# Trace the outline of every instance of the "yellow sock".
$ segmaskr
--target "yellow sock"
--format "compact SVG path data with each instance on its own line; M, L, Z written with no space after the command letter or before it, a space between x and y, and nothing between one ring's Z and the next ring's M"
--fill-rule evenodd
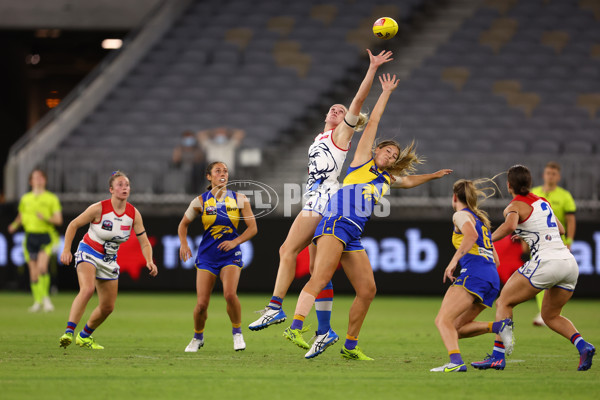
M34 282L31 282L30 284L31 290L34 300L35 303L41 303L42 299L41 295L40 294L40 282L38 281Z
M38 280L40 287L40 294L42 298L47 297L49 296L50 280L50 276L47 272L46 274L40 275Z

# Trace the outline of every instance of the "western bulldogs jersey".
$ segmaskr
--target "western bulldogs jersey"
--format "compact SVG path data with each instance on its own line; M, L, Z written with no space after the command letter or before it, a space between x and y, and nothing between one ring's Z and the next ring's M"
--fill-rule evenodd
M107 256L116 256L120 244L128 240L132 232L135 215L135 208L130 203L126 203L124 214L117 214L113 208L111 200L108 199L101 202L102 210L101 220L97 223L90 223L88 231L84 237L83 242L91 247L96 251Z
M193 200L186 215L192 221L197 215L201 213L201 217L204 227L204 231L195 262L198 264L203 262L216 263L226 262L242 266L242 258L240 246L225 252L217 248L220 243L232 240L238 237L237 229L240 219L240 210L237 203L237 193L228 190L223 198L218 202L210 190Z
M532 260L563 259L569 258L572 255L563 242L556 222L556 218L548 201L531 193L525 196L518 195L511 201L521 201L527 203L533 208L531 213L528 218L518 224L515 233L521 237L530 247Z
M339 187L338 177L347 155L348 149L344 150L340 148L332 140L333 130L329 130L316 136L316 137L308 152L309 159L308 166L308 178L306 186L307 193L314 191L335 192Z

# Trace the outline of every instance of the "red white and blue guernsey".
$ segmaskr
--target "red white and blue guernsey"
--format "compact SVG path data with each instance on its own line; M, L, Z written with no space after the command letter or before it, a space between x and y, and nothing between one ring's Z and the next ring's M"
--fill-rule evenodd
M519 195L515 197L512 201L521 201L531 206L532 210L528 218L519 223L515 232L529 245L531 252L531 257L533 260L548 259L565 259L572 255L562 240L554 214L548 201L531 193L525 196Z
M78 250L75 254L75 266L82 262L86 262L90 263L96 267L96 277L99 279L111 280L118 279L120 268L117 262L117 253L121 244L128 240L133 230L135 214L135 208L130 203L126 203L125 211L121 214L117 214L113 207L110 198L101 202L102 210L100 221L90 223L88 231L79 245Z
M341 149L333 140L333 130L329 130L317 135L313 143L310 147L308 151L309 160L308 165L308 177L306 185L306 191L304 195L307 199L303 210L314 211L322 215L326 211L326 206L331 197L339 188L338 178L347 155L349 149Z
M518 223L515 233L519 236L529 245L531 252L531 259L517 271L528 279L532 286L539 289L545 289L557 287L573 292L577 282L579 270L576 260L563 242L558 227L556 218L548 201L531 193L525 196L518 195L512 201L521 201L531 206L532 210L529 216L523 221Z

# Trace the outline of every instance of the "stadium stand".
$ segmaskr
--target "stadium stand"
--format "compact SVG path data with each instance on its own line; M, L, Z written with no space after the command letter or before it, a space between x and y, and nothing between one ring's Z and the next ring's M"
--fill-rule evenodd
M360 2L343 0L290 2L193 1L131 71L44 162L57 175L55 188L65 193L105 192L105 184L101 178L114 169L125 169L140 183L147 196L182 193L180 171L169 170L168 161L181 132L225 125L246 129L245 147L259 148L265 154L263 168L252 169L253 177L280 188L281 182L301 182L306 163L306 148L322 124L323 115L333 102L343 102L354 91L365 64L364 48L385 46L394 50L397 64L407 64L406 56L418 46L419 38L437 34L427 30L427 19L457 19L458 26L428 54L423 50L424 60L409 71L391 100L382 127L388 135L403 141L415 139L428 160L423 172L451 166L459 177L492 176L517 162L529 164L535 177L548 159L557 159L569 173L563 184L578 198L598 203L600 183L600 128L600 12L596 2L572 0L559 1L529 0L444 1L416 0ZM370 35L370 25L380 15L395 17L402 24L399 40L380 43ZM447 197L452 181L433 183L400 196L418 198ZM454 13L454 8L475 7L475 12L466 16ZM390 64L382 72L396 72L399 66ZM581 173L581 163L587 165L588 173Z

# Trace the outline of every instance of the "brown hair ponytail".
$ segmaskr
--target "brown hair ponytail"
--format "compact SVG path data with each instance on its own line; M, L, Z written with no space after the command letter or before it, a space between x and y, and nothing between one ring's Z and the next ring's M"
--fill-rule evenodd
M532 183L531 173L528 168L522 165L513 165L508 171L507 176L508 182L512 189L515 194L525 196L529 194Z

